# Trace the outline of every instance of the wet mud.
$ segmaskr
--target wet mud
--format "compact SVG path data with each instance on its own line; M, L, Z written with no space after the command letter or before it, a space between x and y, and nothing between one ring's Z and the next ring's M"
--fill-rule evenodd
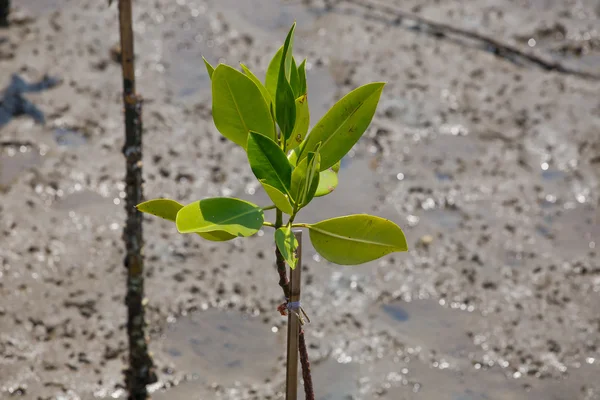
M512 60L481 47L476 37L457 41L374 9L323 0L291 1L215 1L135 2L138 91L144 98L144 188L146 197L169 197L184 203L211 196L236 196L263 205L269 201L248 168L243 151L220 137L212 122L209 81L201 61L244 63L261 77L293 19L298 21L296 48L298 58L308 57L309 101L313 125L340 96L363 83L387 81L373 125L342 162L339 187L330 195L316 200L297 219L309 222L344 214L368 212L392 219L405 229L411 251L352 268L331 265L319 257L305 237L303 303L313 322L306 329L317 397L321 400L364 399L409 400L600 399L599 373L600 229L599 187L600 169L600 81ZM9 88L14 75L29 85L53 76L61 80L49 90L18 91L10 95L43 115L43 120L26 113L12 113L0 125L0 398L53 399L125 399L122 373L126 359L124 250L122 240L124 188L123 127L120 66L113 60L118 37L117 9L104 1L24 0L16 3L11 27L0 31L0 88ZM286 320L275 309L281 301L270 230L248 239L216 244L178 233L171 223L145 218L149 343L158 368L159 382L150 387L154 399L283 399ZM516 48L590 74L598 74L600 10L594 1L451 2L386 0L385 4L418 16L495 38Z

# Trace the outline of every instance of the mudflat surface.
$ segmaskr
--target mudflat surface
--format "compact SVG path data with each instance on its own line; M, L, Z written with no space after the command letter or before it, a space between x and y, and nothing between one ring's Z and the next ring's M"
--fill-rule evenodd
M262 205L268 203L238 147L222 140L211 120L209 80L200 59L246 64L260 76L293 21L297 19L296 55L309 58L308 81L312 124L342 95L363 83L388 81L372 126L342 163L340 186L331 195L316 200L298 219L308 221L364 211L392 219L404 228L412 250L357 267L338 267L319 259L305 237L303 303L313 322L306 330L318 399L461 400L506 399L599 400L600 210L600 97L600 9L595 1L378 1L415 17L398 18L391 10L342 2L254 0L160 1L135 3L138 90L144 98L144 167L146 197L169 197L185 203L209 196L238 196ZM3 94L0 122L0 398L81 399L123 398L122 375L126 353L122 230L124 165L120 67L109 56L118 39L117 10L101 1L19 0L11 29L0 31L0 88L9 87L15 73L28 90ZM145 225L149 334L161 381L152 387L154 399L283 399L285 322L275 310L281 300L269 230L247 240L216 244L178 234L172 224L148 217ZM493 38L524 54L503 53L470 35L446 34L421 19ZM566 72L545 70L522 54L560 63ZM48 89L34 86L46 75L61 81ZM18 98L25 114L17 116L5 105Z

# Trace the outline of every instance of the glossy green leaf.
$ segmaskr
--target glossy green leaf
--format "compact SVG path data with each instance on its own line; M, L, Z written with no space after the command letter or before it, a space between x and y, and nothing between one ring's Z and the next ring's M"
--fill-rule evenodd
M284 259L293 270L296 267L298 258L297 254L298 242L292 230L288 227L281 227L275 231L275 241L278 249Z
M203 60L208 73L210 79L212 79L212 77L214 72L214 68L203 56L202 58Z
M289 196L283 193L274 187L269 185L262 180L259 181L265 190L265 191L276 207L280 210L289 215L293 215L293 207L290 201Z
M298 147L293 150L294 151L289 152L287 157L290 164L294 167L296 167L297 163L298 156L300 151L300 147Z
M324 196L330 193L337 187L338 183L338 174L331 168L329 168L320 172L319 183L317 189L315 193L315 197L319 197Z
M174 222L176 221L176 216L180 209L184 207L183 205L173 200L167 199L154 199L141 203L136 206L139 211L157 216L163 219ZM206 232L198 233L200 236L208 240L215 241L226 241L235 238L235 236L223 231L215 231L211 232Z
M369 125L374 114L385 83L377 82L362 86L352 91L337 102L312 129L302 150L300 160L306 157L307 153L313 150L318 142L322 143L320 151L321 157L321 170L325 170L337 162L355 145Z
M245 237L253 235L262 227L264 220L264 214L262 209L256 205L246 201L234 198L209 198L192 203L185 206L178 212L176 219L177 230L181 233L208 232L223 231L235 236L241 236Z
M305 93L300 93L300 85L298 69L295 59L292 56L291 70L289 82L293 92L295 98L297 98L304 94Z
M268 105L272 104L272 99L268 91L261 81L260 82L259 78L254 75L249 68L242 63L240 64L242 68L242 69L247 76L254 82L261 92L264 98Z
M297 148L302 142L306 136L309 126L310 120L310 116L307 96L306 94L296 99L295 103L296 111L296 119L294 128L291 134L286 143L287 150L291 150Z
M390 253L407 251L408 248L404 234L400 227L386 219L365 214L357 214L329 219L308 226L311 241L316 251L327 260L340 265L356 265L377 259Z
M259 133L254 132L250 132L248 139L247 150L248 158L252 171L259 181L263 181L281 192L285 194L289 194L290 186L291 182L292 168L285 154L279 146L271 139Z
M273 139L276 139L274 127L269 108L260 90L250 78L230 66L221 64L214 70L212 81L213 105L213 117L215 125L222 135L246 149L249 130L259 132Z
M293 170L291 188L290 194L295 203L297 210L308 204L314 196L318 186L319 180L319 169L320 157L319 153L309 152L307 157L300 162L297 167Z
M272 99L276 98L277 85L279 77L279 73L283 51L283 46L281 46L275 54L270 62L266 73L265 82L265 86L270 95Z
M287 140L292 134L294 128L296 117L296 112L295 97L289 81L289 77L291 72L291 58L295 25L294 23L287 36L284 44L277 83L277 87L275 95L275 115L283 137ZM288 58L290 61L290 67L286 66Z
M306 60L305 58L298 68L299 86L298 91L299 95L307 94L306 70Z

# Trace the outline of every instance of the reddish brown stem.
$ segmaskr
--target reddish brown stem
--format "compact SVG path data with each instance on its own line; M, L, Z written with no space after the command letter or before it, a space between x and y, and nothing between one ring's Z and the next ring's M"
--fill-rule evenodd
M301 329L299 335L299 351L304 385L305 395L305 400L314 400L315 398L312 381L310 366L304 333L304 329Z

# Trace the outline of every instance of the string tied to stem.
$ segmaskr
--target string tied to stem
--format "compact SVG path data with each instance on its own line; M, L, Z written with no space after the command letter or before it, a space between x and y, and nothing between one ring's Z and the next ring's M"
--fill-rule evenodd
M282 316L287 316L288 312L292 312L297 316L299 320L301 325L304 325L311 322L310 319L305 311L302 307L300 301L294 302L287 300L276 308Z

